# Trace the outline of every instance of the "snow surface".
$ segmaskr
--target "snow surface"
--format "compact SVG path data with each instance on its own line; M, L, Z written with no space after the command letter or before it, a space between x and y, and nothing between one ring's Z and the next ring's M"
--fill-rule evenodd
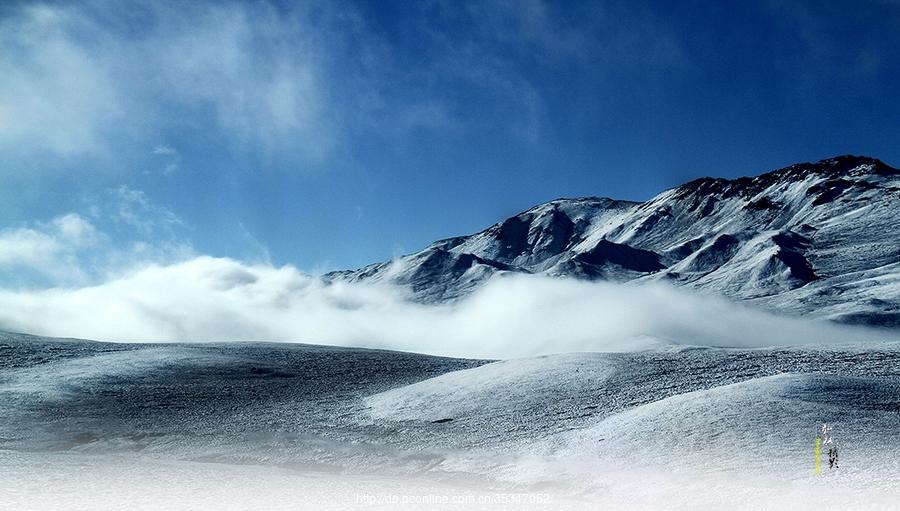
M820 509L826 504L843 509L892 509L900 493L900 438L900 346L762 349L669 348L627 353L576 353L499 361L463 360L395 352L289 344L113 344L1 334L0 343L0 495L0 509L120 509L124 502L136 509L172 508L363 509L429 508L622 509ZM840 451L840 470L813 475L813 442L820 422L831 422ZM473 498L468 504L424 505L423 496ZM415 498L406 504L357 500L365 496ZM514 505L501 503L512 495L549 500Z

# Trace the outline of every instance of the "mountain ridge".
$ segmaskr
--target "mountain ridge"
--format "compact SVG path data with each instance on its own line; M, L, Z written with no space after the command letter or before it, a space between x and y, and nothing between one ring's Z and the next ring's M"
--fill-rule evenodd
M355 270L334 271L322 277L329 282L388 282L408 288L413 299L427 303L448 302L463 297L497 274L521 273L620 282L662 281L781 312L891 327L900 326L900 240L893 228L900 215L900 170L868 156L842 155L815 162L795 164L753 176L732 179L703 177L666 190L643 203L602 197L559 198L532 207L473 234L437 240L418 252Z

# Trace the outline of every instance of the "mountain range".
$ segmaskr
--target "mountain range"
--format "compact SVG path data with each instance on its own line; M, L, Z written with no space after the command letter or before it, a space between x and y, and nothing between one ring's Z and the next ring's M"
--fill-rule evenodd
M844 155L812 163L800 163L755 176L735 179L701 178L662 192L645 203L596 197L554 200L524 211L474 234L436 241L418 252L354 270L332 272L323 277L330 282L387 282L407 288L414 300L426 303L450 302L465 296L494 276L518 273L631 283L659 281L733 299L776 312L835 320L839 322L900 327L900 171L872 157Z

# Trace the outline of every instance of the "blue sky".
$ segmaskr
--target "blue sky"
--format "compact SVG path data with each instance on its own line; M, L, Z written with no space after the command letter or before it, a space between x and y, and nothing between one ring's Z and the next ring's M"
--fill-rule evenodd
M308 272L358 266L419 249L432 240L472 232L530 206L556 197L595 195L640 200L703 174L732 177L845 153L866 154L900 164L900 3L890 0L847 2L702 2L380 1L372 2L134 2L126 8L115 2L5 2L0 8L0 267L6 285L81 285L144 262L166 263L205 254L276 266L289 264Z

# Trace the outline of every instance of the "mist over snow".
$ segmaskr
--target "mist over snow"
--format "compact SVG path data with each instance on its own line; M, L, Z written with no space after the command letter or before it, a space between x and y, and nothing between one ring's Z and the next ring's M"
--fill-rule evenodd
M493 278L484 287L463 300L451 304L423 305L409 300L406 290L384 284L325 283L290 266L252 265L229 259L203 256L168 265L150 265L94 286L0 291L0 325L1 329L47 335L122 341L288 341L392 349L452 356L504 358L577 351L625 351L669 344L738 347L751 347L820 344L883 340L893 334L774 315L734 304L716 297L693 294L662 284L626 285L580 281L529 275L504 275Z

